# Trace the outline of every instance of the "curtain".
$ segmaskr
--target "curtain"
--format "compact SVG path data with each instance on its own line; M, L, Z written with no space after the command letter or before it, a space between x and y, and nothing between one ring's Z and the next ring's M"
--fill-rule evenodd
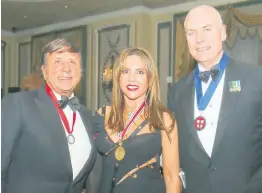
M237 39L238 35L243 39L247 38L248 37L253 38L257 35L261 41L262 39L262 14L253 15L244 13L235 8L233 8L229 6L224 16L224 22L227 27L227 33L228 37L226 41L228 48L232 48L234 45Z
M262 65L261 59L262 47L262 42L259 37L259 36L242 38L240 34L238 34L235 41L234 45L231 47L230 47L225 43L223 46L223 48L228 55L234 58L252 65Z
M196 61L195 60L191 55L188 48L183 24L184 20L185 19L181 19L177 18L176 21L176 34L175 39L176 37L175 54L175 71L174 76L175 74L175 82L176 82L182 77L186 75L194 69L196 65Z

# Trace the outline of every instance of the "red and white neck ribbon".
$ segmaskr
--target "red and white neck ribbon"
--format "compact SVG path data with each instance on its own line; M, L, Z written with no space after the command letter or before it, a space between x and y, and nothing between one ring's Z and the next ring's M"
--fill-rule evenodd
M146 102L144 99L136 108L134 112L132 113L127 122L123 131L117 133L117 136L119 140L122 140L126 134L127 134L134 124L135 122L144 111L145 109Z

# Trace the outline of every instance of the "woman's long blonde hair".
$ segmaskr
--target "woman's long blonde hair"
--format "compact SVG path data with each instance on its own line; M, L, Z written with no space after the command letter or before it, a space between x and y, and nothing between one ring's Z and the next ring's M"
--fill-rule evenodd
M152 58L152 57L148 51L142 48L127 48L122 51L116 61L113 68L113 81L112 98L111 109L107 124L108 127L114 131L119 132L124 129L124 118L123 114L124 108L124 97L120 87L120 82L119 82L122 71L125 63L128 56L133 56L131 55L139 56L145 65L146 70L149 83L149 87L147 91L147 103L146 108L144 112L149 121L150 131L154 128L164 130L169 134L173 130L175 122L173 118L172 114L168 109L164 107L160 100L160 93L159 82L158 71L157 67ZM173 120L171 125L168 129L165 125L163 119L163 112L167 112Z

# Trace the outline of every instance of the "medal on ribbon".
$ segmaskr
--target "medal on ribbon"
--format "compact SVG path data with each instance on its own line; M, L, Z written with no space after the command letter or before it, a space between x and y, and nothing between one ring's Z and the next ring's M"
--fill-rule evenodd
M74 135L70 134L67 136L68 142L70 144L74 144L75 143L75 139Z
M126 152L124 147L122 141L124 137L129 131L131 129L135 122L144 111L146 103L145 101L142 101L131 115L128 120L125 126L124 130L118 133L117 134L118 139L119 141L118 146L115 150L115 158L119 161L123 160Z
M204 129L206 125L206 120L204 116L198 116L194 121L194 125L196 129L196 130L200 131Z
M125 150L123 146L122 147L122 142L119 142L118 146L115 151L115 156L118 161L120 161L124 159L125 155Z
M202 86L201 81L198 75L199 73L199 68L197 67L194 73L194 79L196 92L197 106L199 111L201 112L205 110L215 92L216 89L221 79L226 67L227 66L229 61L229 57L224 53L220 61L217 66L219 70L219 74L216 81L211 81L204 95L203 96L202 90ZM197 131L201 131L202 130L206 127L206 123L207 123L206 119L203 115L199 115L201 116L196 117L194 121L194 126Z
M50 97L54 103L57 110L61 118L65 128L68 134L67 139L68 143L70 144L74 144L75 142L75 138L73 134L72 134L74 130L74 127L76 119L76 112L73 112L73 118L72 129L70 130L69 122L68 121L64 112L60 107L60 106L57 102L56 98L53 92L50 87L46 84L46 92Z

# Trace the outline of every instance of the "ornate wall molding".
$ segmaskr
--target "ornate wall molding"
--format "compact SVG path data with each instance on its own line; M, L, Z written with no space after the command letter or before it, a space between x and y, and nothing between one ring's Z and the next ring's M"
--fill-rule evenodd
M118 25L107 27L97 30L98 44L98 53L97 57L98 65L98 80L97 95L98 99L97 104L97 109L102 105L110 104L111 98L111 91L112 85L111 78L113 65L116 58L119 54L122 49L129 47L130 43L130 29L131 25L127 24Z

